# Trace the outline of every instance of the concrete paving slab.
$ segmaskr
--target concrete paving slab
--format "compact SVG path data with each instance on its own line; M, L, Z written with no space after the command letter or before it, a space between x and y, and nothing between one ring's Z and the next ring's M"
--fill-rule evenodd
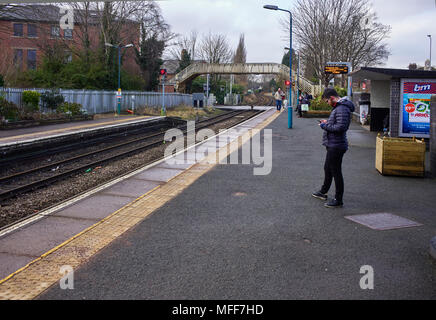
M135 199L146 193L151 190L158 186L160 183L156 182L148 181L141 179L135 179L133 176L132 178L122 181L111 187L106 189L101 192L102 195L109 195L122 196L131 198Z
M0 279L2 279L6 277L20 268L25 265L37 258L36 256L19 256L7 253L1 253L0 251L0 260L1 264L0 273Z
M150 180L153 181L162 182L166 182L168 181L175 176L181 173L182 171L183 170L173 169L159 168L155 167L157 168L152 168L146 171L135 176L136 179Z
M46 217L36 223L21 229L17 232L10 234L6 237L0 239L0 252L18 255L39 256L62 243L73 236L92 225L95 224L95 220L76 219L60 217Z
M100 192L79 202L72 205L53 214L52 216L57 217L63 217L81 219L88 219L93 220L96 222L102 219L126 205L136 199L138 197L132 196L128 197L124 196L119 196L112 194L107 194Z
M184 170L190 167L193 164L173 164L169 163L166 161L163 162L156 166L156 168L173 169L180 170Z

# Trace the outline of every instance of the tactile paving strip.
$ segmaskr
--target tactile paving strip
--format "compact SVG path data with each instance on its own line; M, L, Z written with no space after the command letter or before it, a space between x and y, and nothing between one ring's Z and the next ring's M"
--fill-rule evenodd
M73 237L57 247L49 251L37 259L0 281L0 299L10 299L14 300L33 299L60 280L63 276L60 271L62 266L68 265L75 269L117 238L143 220L153 212L172 199L209 170L213 168L215 164L209 164L208 159L221 159L226 157L251 138L251 132L249 131L243 134L242 139L237 139L228 146L222 147L227 152L218 152L209 156L202 161L176 176L165 184L155 188L119 210ZM275 119L279 114L274 114L258 125L256 129L262 129Z

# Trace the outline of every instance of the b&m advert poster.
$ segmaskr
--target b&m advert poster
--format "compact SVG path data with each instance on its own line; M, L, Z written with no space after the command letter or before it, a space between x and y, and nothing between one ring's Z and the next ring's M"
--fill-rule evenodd
M429 138L430 128L430 107L431 95L436 93L436 82L433 80L402 80L402 100L401 127L400 136L409 137L415 136L416 137L420 137Z

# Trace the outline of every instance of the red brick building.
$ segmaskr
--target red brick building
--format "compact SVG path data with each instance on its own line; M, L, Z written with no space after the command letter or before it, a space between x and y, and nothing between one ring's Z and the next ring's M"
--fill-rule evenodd
M90 50L94 50L99 47L101 28L99 13L91 11L87 13L86 26L83 22L83 12L75 12L73 29L62 29L60 25L61 15L59 7L52 5L28 5L16 10L4 10L0 16L0 73L6 75L14 72L37 68L45 54L54 48L61 49L64 53L65 64L71 61L84 47L85 32L88 37ZM131 43L138 47L140 35L140 24L133 21L126 21L121 31L121 39L123 39L123 45ZM135 51L131 48L123 51L123 69L132 73L139 73L139 68L135 60Z

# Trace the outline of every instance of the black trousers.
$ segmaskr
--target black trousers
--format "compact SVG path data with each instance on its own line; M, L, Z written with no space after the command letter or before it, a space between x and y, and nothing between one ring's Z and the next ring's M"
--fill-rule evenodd
M334 178L335 182L335 186L336 190L335 197L341 203L343 199L344 189L344 182L342 172L342 160L346 150L334 148L327 147L327 151L324 168L325 174L324 184L321 189L321 193L327 194Z

